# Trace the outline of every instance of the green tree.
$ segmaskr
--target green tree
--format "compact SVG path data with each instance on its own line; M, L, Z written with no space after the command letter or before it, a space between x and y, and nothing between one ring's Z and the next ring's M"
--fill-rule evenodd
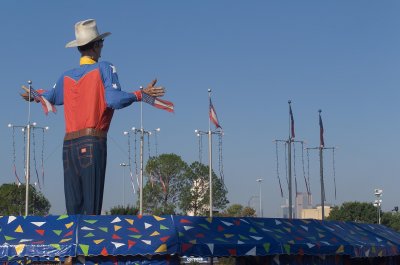
M327 220L350 221L365 223L377 223L377 209L372 203L362 202L345 202L340 206L335 206L331 211Z
M182 184L184 180L184 175L187 170L187 165L181 158L181 157L175 154L163 154L157 157L153 157L147 162L145 170L148 179L146 184L143 189L143 212L149 214L172 214L176 212L176 208L179 203L179 199L182 188Z
M256 210L250 207L244 207L243 205L237 204L232 204L226 209L224 211L220 213L220 216L231 217L255 217L256 215Z
M192 212L195 216L200 215L208 215L209 207L209 167L198 162L194 162L189 167L185 175L185 179L180 195L180 207L185 213ZM227 191L222 180L218 178L214 172L212 172L213 198L213 208L218 209L224 209L229 202L226 197Z
M400 213L398 212L386 212L382 214L381 221L382 224L393 229L397 231L400 231Z
M8 184L4 184L0 186L0 215L25 215L25 194L26 188L24 185ZM41 216L48 215L51 205L41 192L37 191L33 185L29 185L29 196L28 215L34 215Z
M118 206L111 207L109 211L106 211L106 214L109 215L137 215L139 211L140 210L136 207L128 205L124 207L125 206L118 205Z

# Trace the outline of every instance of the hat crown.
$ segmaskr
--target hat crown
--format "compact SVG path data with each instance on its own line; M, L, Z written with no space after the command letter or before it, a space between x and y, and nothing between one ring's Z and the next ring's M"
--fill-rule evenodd
M96 21L93 19L88 19L88 20L77 22L75 26L75 33L76 39L79 45L78 46L84 45L90 42L95 39L100 35L98 31Z
M70 42L65 46L68 47L73 47L82 46L99 39L106 37L111 34L110 32L102 33L104 34L99 34L97 27L96 21L93 19L88 19L86 20L77 22L75 25L75 34L76 40Z

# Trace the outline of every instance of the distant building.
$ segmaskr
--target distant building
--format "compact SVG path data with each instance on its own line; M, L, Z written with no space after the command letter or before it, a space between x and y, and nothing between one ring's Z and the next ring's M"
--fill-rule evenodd
M299 192L297 192L293 207L293 218L301 218L303 209L308 209L312 208L311 199L311 193L309 196L307 193ZM283 218L289 218L289 206L288 199L285 199L285 204L281 205L282 215Z
M321 205L317 205L315 208L307 209L303 209L301 213L301 219L314 219L321 220L322 214L322 209ZM328 217L331 211L332 207L329 205L325 205L324 208L324 217Z

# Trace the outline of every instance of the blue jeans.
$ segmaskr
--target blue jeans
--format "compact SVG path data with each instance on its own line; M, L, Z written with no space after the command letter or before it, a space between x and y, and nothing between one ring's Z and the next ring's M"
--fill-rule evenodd
M76 139L64 141L63 150L64 182L64 187L67 215L81 214L88 215L101 215L105 177L107 154L107 138L103 137L88 136L84 136Z

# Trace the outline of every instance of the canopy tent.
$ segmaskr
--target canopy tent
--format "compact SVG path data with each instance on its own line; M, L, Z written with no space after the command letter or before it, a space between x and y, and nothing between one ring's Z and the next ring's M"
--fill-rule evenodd
M39 261L53 261L62 260L67 256L80 256L97 263L118 259L127 261L132 257L143 261L139 264L157 264L174 264L181 256L222 257L267 257L273 259L279 256L283 259L296 256L319 257L347 257L352 258L399 257L400 234L384 226L349 222L323 221L314 220L269 218L244 218L169 216L72 216L62 215L45 217L33 216L0 216L0 261L18 261L26 258Z

